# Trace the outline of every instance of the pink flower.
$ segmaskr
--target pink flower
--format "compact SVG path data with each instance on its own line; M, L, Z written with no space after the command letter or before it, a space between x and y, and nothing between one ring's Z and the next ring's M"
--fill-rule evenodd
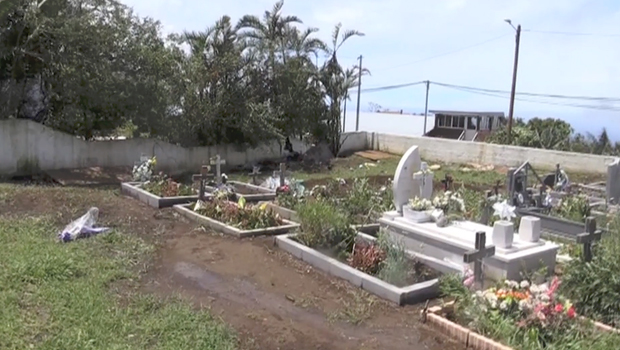
M463 283L464 285L465 286L469 288L470 287L474 284L474 281L475 279L473 275L466 278Z
M556 313L560 313L563 312L563 308L564 309L562 304L558 303L557 305L556 303L554 310Z
M559 287L561 283L558 277L556 275L552 281L551 280L550 286L547 292L547 295L550 297L556 292Z
M576 314L575 311L575 309L572 305L567 311L567 316L570 318L574 318Z

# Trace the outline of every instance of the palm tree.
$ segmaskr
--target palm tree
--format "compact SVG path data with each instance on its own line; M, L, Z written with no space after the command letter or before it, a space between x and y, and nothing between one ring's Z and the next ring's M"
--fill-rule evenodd
M341 119L341 106L347 95L347 91L345 81L345 73L338 61L337 56L338 51L346 41L355 36L364 36L364 34L355 30L346 30L341 34L342 25L339 23L334 28L332 35L332 45L328 50L329 58L323 66L321 70L321 81L326 95L330 101L329 114L327 122L330 142L330 147L335 156L339 151L340 147Z
M273 7L271 11L265 11L262 20L253 15L246 15L241 18L237 25L237 30L245 29L249 29L241 33L240 37L247 41L248 46L252 47L267 53L267 61L271 75L275 68L276 58L276 54L285 45L287 30L291 25L304 22L296 16L282 16L283 0L279 0Z
M359 85L359 66L357 65L352 68L347 68L344 73L344 76L342 82L342 88L345 92L344 100L342 130L344 133L346 126L346 116L347 108L346 110L347 100L350 100L349 91ZM363 67L361 74L364 75L369 75L371 74L369 70Z

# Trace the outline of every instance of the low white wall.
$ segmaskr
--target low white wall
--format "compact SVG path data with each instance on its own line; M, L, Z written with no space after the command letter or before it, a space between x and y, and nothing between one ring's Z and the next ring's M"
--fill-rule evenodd
M562 169L584 173L607 173L607 164L613 161L614 157L567 152L563 152L521 147L500 145L477 142L458 141L431 137L412 137L379 133L368 133L368 144L371 149L397 154L402 154L413 145L419 146L421 155L424 159L440 162L465 164L471 163L513 167L521 165L524 161L529 161L532 166L545 169L555 168L555 164L560 164Z
M208 147L185 148L165 142L152 139L137 139L98 141L87 141L31 121L11 119L0 121L0 175L25 174L38 170L51 170L90 167L104 167L133 166L142 153L157 156L158 168L172 174L197 169L208 162L211 157L218 154L227 161L227 165L236 166L248 164L267 159L276 159L282 156L280 145L276 142L253 149L245 149L232 145L223 145ZM365 132L343 134L343 150L348 152L367 149L367 136ZM291 139L294 150L302 152L307 151L308 145L301 141Z

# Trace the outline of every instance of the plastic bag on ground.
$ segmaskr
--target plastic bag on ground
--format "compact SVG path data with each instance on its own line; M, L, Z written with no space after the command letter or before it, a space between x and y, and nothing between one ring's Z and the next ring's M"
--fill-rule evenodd
M92 207L81 217L68 224L58 235L58 239L63 242L69 242L81 238L86 238L97 234L106 232L110 230L110 228L104 227L95 227L96 223L98 219L99 209L95 207Z

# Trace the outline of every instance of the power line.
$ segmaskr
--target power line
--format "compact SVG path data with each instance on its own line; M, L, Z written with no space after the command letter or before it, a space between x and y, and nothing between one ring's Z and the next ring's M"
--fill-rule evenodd
M474 44L454 50L431 56L418 60L401 65L395 66L380 70L381 71L385 71L400 68L414 64L441 57L455 53L467 50L474 47L480 46L499 39L507 36L509 34L505 34L500 36L496 37Z
M605 111L609 111L620 112L620 108L615 107L601 106L583 104L565 103L561 103L539 100L523 98L516 97L515 99L519 101L552 105L561 106L589 109ZM446 87L460 91L493 97L500 98L508 99L510 96L499 95L492 93L485 92L468 89L464 89L449 85L443 84L439 86Z
M517 92L516 94L518 95L534 97L541 97L562 99L583 100L605 102L620 102L620 98L604 97L577 96L550 94L531 93L525 92ZM501 90L486 89L466 86L455 85L443 83L436 82L432 82L433 84L441 86L464 89L475 91L491 93L510 93L509 91Z
M545 34L561 35L570 36L585 36L606 37L620 37L620 34L608 34L586 33L573 32L551 31L546 31L532 30L524 29L523 31L534 33Z
M417 81L419 82L408 83L395 85L370 88L363 89L360 91L361 93L370 92L374 92L390 90L413 86L425 83L424 81ZM351 88L353 89L349 89L349 91L354 91L355 88Z

